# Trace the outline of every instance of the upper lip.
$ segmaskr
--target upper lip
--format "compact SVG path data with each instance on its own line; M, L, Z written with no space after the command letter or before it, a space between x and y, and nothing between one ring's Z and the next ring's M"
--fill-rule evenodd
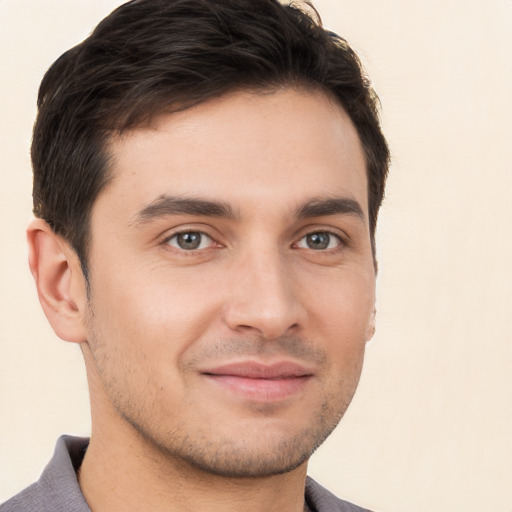
M280 379L304 377L312 375L312 371L304 366L291 361L284 361L271 364L265 364L253 361L245 361L226 364L202 371L201 373L210 375L229 376L257 379Z

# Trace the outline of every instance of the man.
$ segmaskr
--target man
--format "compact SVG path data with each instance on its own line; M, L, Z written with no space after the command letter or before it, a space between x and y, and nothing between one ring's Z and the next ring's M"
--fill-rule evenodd
M236 511L357 511L363 509L339 500L306 476L308 459L340 421L356 389L366 344L374 331L375 255L374 234L388 166L388 150L376 115L376 100L354 53L341 38L322 29L313 14L269 0L134 0L115 10L85 41L58 58L41 83L32 150L35 219L28 228L30 263L43 309L58 337L81 346L85 361L91 397L92 431L90 440L66 437L59 439L54 457L38 482L0 507L1 511Z

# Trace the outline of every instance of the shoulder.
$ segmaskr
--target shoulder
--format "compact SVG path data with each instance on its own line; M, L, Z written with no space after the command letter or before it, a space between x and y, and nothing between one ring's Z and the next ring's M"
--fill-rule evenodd
M0 506L0 512L91 512L80 490L76 477L76 470L79 466L88 441L86 438L79 438L68 436L62 436L57 443L53 457L43 472L39 480Z
M44 505L38 488L38 484L35 483L30 486L6 502L0 505L0 512L25 512L29 510L34 512L44 510Z
M338 498L336 496L309 477L308 476L306 483L306 500L310 509L316 512L371 512L367 509L365 509Z

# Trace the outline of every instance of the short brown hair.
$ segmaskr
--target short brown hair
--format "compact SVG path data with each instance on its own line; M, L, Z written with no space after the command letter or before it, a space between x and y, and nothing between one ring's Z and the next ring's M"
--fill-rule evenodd
M309 4L283 5L276 0L133 0L119 7L100 23L88 38L62 55L46 73L39 90L37 118L32 145L34 214L48 222L54 231L68 240L78 255L86 278L90 212L95 199L110 178L107 144L113 134L147 123L161 113L181 110L237 89L265 90L288 85L296 85L320 89L336 99L346 110L357 130L366 156L368 184L369 221L373 246L378 211L383 197L389 161L389 151L379 123L376 97L356 55L343 38L322 28L319 17Z

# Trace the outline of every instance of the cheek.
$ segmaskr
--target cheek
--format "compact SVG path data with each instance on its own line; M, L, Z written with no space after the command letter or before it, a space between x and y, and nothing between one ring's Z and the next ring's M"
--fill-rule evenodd
M205 332L214 320L219 303L212 291L216 289L214 284L203 278L195 277L189 273L184 275L175 269L165 268L156 268L140 269L134 265L118 264L117 268L124 268L123 273L107 271L114 265L105 265L97 271L91 283L92 291L92 303L95 313L96 323L100 323L104 335L112 345L122 345L122 349L136 351L148 358L161 358L161 354L168 354L177 357Z
M310 322L309 327L311 337L321 343L332 366L333 373L330 374L330 381L334 388L346 390L340 395L344 400L352 396L360 376L368 334L373 321L374 297L375 282L372 273L340 272L335 275L331 275L329 279L324 281L322 292L311 298L308 317Z
M375 301L375 281L373 272L353 272L341 270L317 282L318 293L308 293L307 300L309 312L309 317L315 325L313 327L323 332L324 336L330 340L338 340L344 345L359 344L364 343L370 326L373 321L373 313Z

